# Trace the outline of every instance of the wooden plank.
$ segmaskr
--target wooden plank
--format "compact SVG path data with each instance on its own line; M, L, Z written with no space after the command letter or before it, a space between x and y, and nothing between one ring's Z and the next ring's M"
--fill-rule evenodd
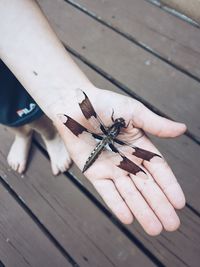
M119 29L136 39L138 41L157 52L161 56L178 66L186 70L196 76L200 78L200 69L198 61L200 50L200 38L199 29L194 27L186 22L158 8L145 0L124 0L126 1L114 0L107 1L99 0L92 1L88 0L74 0L73 3L77 3L84 7L98 16L105 21L109 23L114 27ZM167 0L166 2L171 2Z
M182 13L191 18L200 24L200 11L199 13L200 8L200 4L199 0L190 0L189 2L186 0L161 0L161 2L172 8L173 8L178 11Z
M199 111L200 105L199 101L200 97L199 83L176 70L145 51L96 21L64 2L60 1L46 1L40 0L39 2L51 23L61 40L68 44L91 61L119 80L130 88L134 88L134 91L161 110L178 121L184 121L188 126L196 135L200 136L199 121Z
M0 185L0 253L0 259L4 262L5 266L14 267L18 266L22 267L35 266L47 266L51 267L60 266L71 266L71 265L43 233L33 221L20 206L2 185Z
M143 231L139 225L135 223L127 227L139 240L147 246L149 250L153 252L166 266L190 266L197 267L200 259L200 249L198 241L200 238L199 224L200 222L198 217L194 215L194 213L187 208L179 212L181 220L181 227L176 233L168 233L164 232L161 236L154 238L147 236ZM199 167L199 147L188 138L184 136L174 140L167 139L167 140L155 138L152 138L154 142L159 148L165 156L175 172L186 195L187 201L193 205L199 210L199 186L200 186L198 177ZM117 88L103 78L78 60L75 59L76 63L80 66L90 79L101 88L108 88L113 91L117 91ZM105 205L100 196L96 192L90 183L81 173L76 167L72 167L72 171L81 181L90 192L104 205ZM179 245L184 243L184 246Z
M22 197L26 204L60 243L76 261L81 266L109 267L112 266L132 266L132 261L137 261L139 266L155 266L148 257L144 255L142 251L135 246L117 227L113 225L107 217L103 216L102 212L93 204L63 175L55 178L51 173L50 164L44 156L36 150L33 151L31 164L25 175L21 176L7 169L6 156L12 139L9 133L1 128L0 161L1 166L0 175L5 178L12 188Z

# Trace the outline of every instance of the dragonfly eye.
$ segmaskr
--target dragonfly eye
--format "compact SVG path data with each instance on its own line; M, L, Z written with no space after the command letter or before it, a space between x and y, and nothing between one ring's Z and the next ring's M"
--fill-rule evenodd
M122 127L125 127L126 126L125 121L123 118L117 118L115 121L115 122L120 123Z

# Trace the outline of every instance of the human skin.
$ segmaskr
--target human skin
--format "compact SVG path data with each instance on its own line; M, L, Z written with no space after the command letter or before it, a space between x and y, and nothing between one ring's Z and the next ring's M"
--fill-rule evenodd
M72 158L81 170L95 144L90 135L76 136L65 127L57 114L67 114L86 127L92 130L92 126L84 118L79 108L76 96L76 88L80 88L86 92L96 111L107 126L111 123L111 114L114 109L114 118L123 117L130 126L123 132L126 140L142 148L159 153L146 135L136 139L138 134L143 130L159 137L175 137L184 133L186 129L185 124L174 122L159 116L150 111L141 103L131 98L103 89L97 88L85 75L70 57L52 29L37 4L30 0L14 0L10 1L0 0L0 57L11 70L45 113L52 121L61 135ZM148 234L153 235L159 234L163 228L168 231L174 231L179 227L180 221L175 210L183 208L185 204L185 197L172 171L164 159L160 160L142 161L130 154L128 150L124 149L125 155L142 167L148 175L147 180L134 175L127 176L127 172L117 167L121 159L119 155L105 150L101 155L84 174L93 185L108 206L123 224L130 224L136 218Z

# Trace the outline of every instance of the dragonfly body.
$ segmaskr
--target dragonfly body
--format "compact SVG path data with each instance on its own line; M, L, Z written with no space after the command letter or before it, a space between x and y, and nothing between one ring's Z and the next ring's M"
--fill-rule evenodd
M77 97L80 108L84 116L91 124L93 127L93 122L97 127L101 133L99 134L90 131L82 125L72 118L67 115L63 114L65 117L65 122L63 122L68 129L77 137L81 136L82 133L86 133L92 135L96 139L100 140L89 156L84 166L83 171L84 172L93 164L101 153L106 147L108 145L112 151L121 157L121 161L116 166L132 174L136 175L140 172L145 173L144 170L124 155L120 148L120 146L127 146L131 147L132 151L132 155L142 159L148 161L155 157L162 157L157 154L132 145L125 142L117 138L123 128L127 128L124 118L113 118L114 110L111 117L113 123L109 126L105 126L96 112L93 107L93 106L88 97L81 89L77 89ZM119 148L115 146L115 143L119 145Z
M112 144L114 140L118 135L120 132L122 130L120 129L125 127L125 120L122 118L119 118L115 119L112 125L106 129L106 132L104 131L106 135L102 138L102 139L96 146L91 153L86 162L84 166L83 171L84 172L91 166L101 153L107 145Z

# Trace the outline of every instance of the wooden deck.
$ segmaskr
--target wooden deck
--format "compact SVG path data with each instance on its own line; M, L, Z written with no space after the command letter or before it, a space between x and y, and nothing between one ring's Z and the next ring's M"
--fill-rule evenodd
M35 141L31 153L31 157L27 172L23 175L19 175L8 168L6 159L13 137L2 125L0 129L0 266L12 267L45 266L53 267L72 266L92 267L129 266L142 266L146 267L155 266L185 266L196 267L200 266L200 199L199 195L200 181L199 177L200 155L200 118L200 28L187 22L144 0L47 0L38 0L39 3L59 37L80 67L97 86L129 95L138 99L157 113L186 123L189 129L185 135L175 140L161 140L151 137L154 142L165 156L172 167L186 195L187 201L186 207L179 212L182 224L179 230L173 233L163 232L159 237L149 237L136 222L128 226L122 225L110 212L92 186L80 173L74 165L66 174L55 177L51 174L48 158L39 141Z

